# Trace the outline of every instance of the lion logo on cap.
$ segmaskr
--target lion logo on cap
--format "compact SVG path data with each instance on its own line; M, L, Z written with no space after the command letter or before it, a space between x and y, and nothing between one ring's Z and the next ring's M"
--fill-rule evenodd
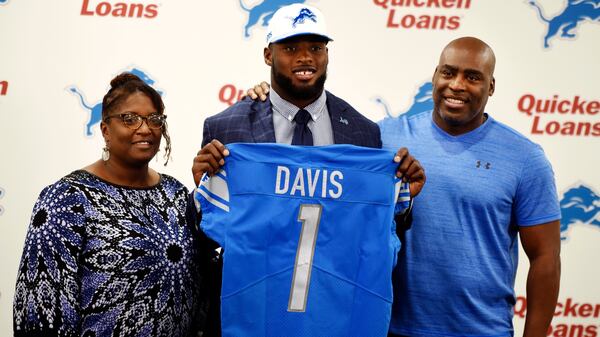
M295 28L297 24L304 24L307 19L312 21L316 23L317 22L317 18L315 14L310 10L307 8L302 8L297 16L293 19L292 26L293 27Z

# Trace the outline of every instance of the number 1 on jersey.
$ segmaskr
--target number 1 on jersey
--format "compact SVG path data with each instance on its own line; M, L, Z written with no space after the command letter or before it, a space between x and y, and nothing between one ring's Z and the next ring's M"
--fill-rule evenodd
M314 254L319 226L322 210L322 206L317 204L301 204L298 216L298 221L302 222L302 227L297 250L293 276L288 305L288 311L295 312L305 312Z

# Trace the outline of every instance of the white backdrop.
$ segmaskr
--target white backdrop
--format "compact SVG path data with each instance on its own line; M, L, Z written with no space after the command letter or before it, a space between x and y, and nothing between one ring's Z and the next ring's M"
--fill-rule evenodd
M16 273L33 204L42 188L64 175L99 159L103 143L97 123L90 123L92 135L86 135L86 125L108 87L109 81L121 71L138 69L163 92L173 144L173 161L166 168L154 161L155 169L173 175L192 188L191 162L201 143L203 119L220 111L236 99L238 91L270 76L262 57L266 31L260 24L249 24L248 38L243 31L251 15L264 16L258 9L286 1L244 0L244 6L255 11L245 11L238 0L203 1L121 0L72 0L68 1L0 0L0 247L2 251L0 285L0 336L12 335L12 302ZM474 35L489 43L497 54L496 92L489 102L486 111L543 146L554 168L565 217L562 248L563 273L559 303L549 336L596 337L600 332L600 192L600 84L600 0L556 0L536 0L546 20L541 19L538 10L525 0L496 1L486 0L307 0L325 13L334 42L329 45L330 57L329 77L326 87L375 121L385 117L384 103L394 116L413 108L419 87L430 80L442 47L457 36ZM516 285L517 301L515 323L517 336L522 333L527 262L522 253ZM564 28L577 21L572 38L562 37ZM585 16L574 16L581 7ZM549 46L543 45L547 34Z

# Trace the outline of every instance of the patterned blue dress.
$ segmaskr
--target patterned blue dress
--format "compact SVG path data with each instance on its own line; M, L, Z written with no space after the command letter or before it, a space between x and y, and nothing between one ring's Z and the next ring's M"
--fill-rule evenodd
M130 188L111 184L85 171L78 170L42 190L34 208L18 273L14 303L13 322L15 336L196 336L203 321L206 310L202 286L202 261L207 259L207 247L196 227L195 211L188 201L188 191L179 181L163 174L160 183L150 188Z

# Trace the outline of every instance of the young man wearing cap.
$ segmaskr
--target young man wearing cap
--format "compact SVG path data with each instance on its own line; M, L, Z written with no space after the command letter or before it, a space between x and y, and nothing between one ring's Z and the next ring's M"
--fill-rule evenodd
M271 90L269 100L264 101L242 100L220 113L205 120L203 130L203 147L195 158L192 170L196 184L204 173L212 174L221 167L228 152L223 144L238 142L272 142L296 145L315 145L348 144L376 148L381 148L380 132L377 125L362 115L346 102L323 89L327 77L328 54L327 43L332 40L327 31L323 15L317 8L303 4L294 4L280 8L268 23L267 45L264 49L264 61L271 69ZM419 163L408 152L407 148L401 148L393 159L399 163L397 174L410 182L411 196L418 195L425 181L424 173Z
M273 142L297 145L312 145L349 144L368 147L381 148L380 132L377 125L362 115L346 102L323 89L327 77L328 54L327 43L332 40L327 31L323 15L317 8L303 4L294 4L280 8L269 22L267 38L267 45L264 49L264 61L271 69L271 80L272 88L269 99L263 102L253 101L248 99L240 101L217 115L207 118L204 123L203 147L194 160L193 171L196 184L205 172L211 174L217 171L224 162L224 158L228 153L223 144L238 142ZM394 160L401 163L398 168L398 175L410 180L411 195L416 195L421 189L425 180L424 174L418 162L410 155L406 149L402 147ZM310 135L301 139L293 134L298 133L298 124L305 124Z
M327 43L332 40L327 31L322 13L316 8L303 4L294 4L279 9L270 20L267 37L267 45L264 49L264 61L271 69L272 90L267 101L242 100L220 113L206 119L204 123L202 148L194 160L192 171L197 185L204 173L213 174L223 165L228 152L224 144L239 142L261 143L272 142L296 145L315 145L349 144L366 147L381 148L380 132L378 126L358 112L347 103L324 89L327 74L328 56ZM393 160L399 163L397 174L410 182L411 197L417 195L425 182L425 175L419 163L402 147ZM212 328L220 326L217 315L207 318ZM209 328L205 336L219 335L220 331Z

